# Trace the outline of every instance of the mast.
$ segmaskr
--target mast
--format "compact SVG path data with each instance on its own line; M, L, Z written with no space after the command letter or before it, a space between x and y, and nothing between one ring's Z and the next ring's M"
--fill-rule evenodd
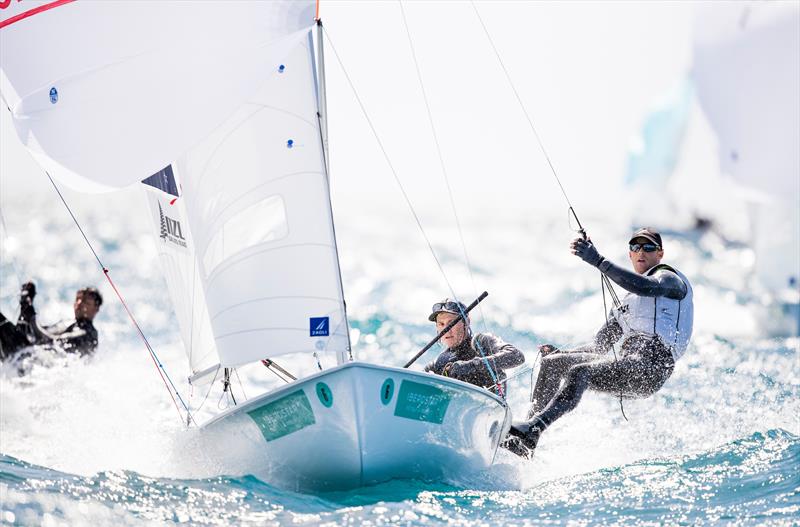
M328 141L327 120L326 85L324 62L323 31L321 20L318 15L316 19L317 35L317 67L315 72L318 86L317 95L318 103L317 114L326 180L328 186L327 193L331 218L330 222L338 273L338 283L343 305L343 321L347 338L347 347L346 351L337 352L337 364L342 364L353 360L346 303L344 295L339 255L335 229L330 191L330 179ZM312 48L311 55L313 61L314 55Z
M322 22L320 18L316 18L317 36L318 74L319 89L318 90L318 115L322 139L322 146L325 157L326 169L326 177L329 173L328 138L327 115L326 86L326 82L324 60L323 33Z

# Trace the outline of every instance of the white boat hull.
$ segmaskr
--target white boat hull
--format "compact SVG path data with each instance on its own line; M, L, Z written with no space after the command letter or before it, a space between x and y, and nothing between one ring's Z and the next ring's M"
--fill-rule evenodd
M510 411L502 399L476 386L439 376L402 369L354 362L324 371L230 409L201 428L238 469L280 486L308 490L344 489L400 478L438 479L483 469L492 463L501 438L507 433L511 419Z

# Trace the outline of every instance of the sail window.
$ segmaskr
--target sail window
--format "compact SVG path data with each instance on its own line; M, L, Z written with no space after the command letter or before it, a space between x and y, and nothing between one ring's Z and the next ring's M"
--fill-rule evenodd
M269 242L280 240L288 235L288 226L284 201L279 195L273 195L242 210L227 220L211 239L204 254L203 262L207 273L211 272L215 267L232 256L248 248Z

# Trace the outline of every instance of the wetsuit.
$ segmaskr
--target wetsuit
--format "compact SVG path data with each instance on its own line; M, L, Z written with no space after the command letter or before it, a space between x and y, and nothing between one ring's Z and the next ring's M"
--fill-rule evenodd
M529 447L535 447L539 434L556 420L576 407L587 388L628 398L648 397L659 390L672 373L675 362L684 352L692 331L693 308L691 286L685 276L669 266L657 265L642 275L626 270L604 259L598 267L610 278L628 291L620 306L612 310L610 319L596 335L593 343L570 352L558 351L544 357L533 394L528 423L514 423L511 433L526 440ZM604 355L621 338L622 342L618 359Z
M501 382L507 378L503 370L516 367L524 363L525 358L522 352L512 345L505 342L499 337L487 333L474 335L470 333L461 343L440 353L436 360L430 363L425 367L425 371L447 376L479 386L486 387L495 387L495 380L502 385L502 393L505 393L505 383ZM487 370L487 361L492 371Z
M98 333L91 320L83 319L64 321L51 325L40 327L36 320L36 313L31 306L24 306L16 325L12 323L0 312L0 360L5 360L16 354L20 349L33 345L43 345L54 344L65 351L82 355L93 354L98 344Z

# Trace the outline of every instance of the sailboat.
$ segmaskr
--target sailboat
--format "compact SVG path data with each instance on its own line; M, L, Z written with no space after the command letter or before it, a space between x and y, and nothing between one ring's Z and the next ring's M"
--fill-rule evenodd
M296 360L319 365L315 374L288 377L286 385L241 402L198 424L202 434L232 456L242 458L247 470L277 484L306 489L334 489L354 487L399 478L441 478L490 466L512 421L505 400L485 389L455 380L403 368L353 361L329 190L324 61L321 34L314 41L315 1L110 3L61 0L41 3L13 2L0 11L1 90L20 140L55 182L92 193L139 184L143 187L153 220L153 233L189 363L189 382L200 391L223 382L227 388L234 368L278 357L289 371ZM186 421L196 424L187 409Z

